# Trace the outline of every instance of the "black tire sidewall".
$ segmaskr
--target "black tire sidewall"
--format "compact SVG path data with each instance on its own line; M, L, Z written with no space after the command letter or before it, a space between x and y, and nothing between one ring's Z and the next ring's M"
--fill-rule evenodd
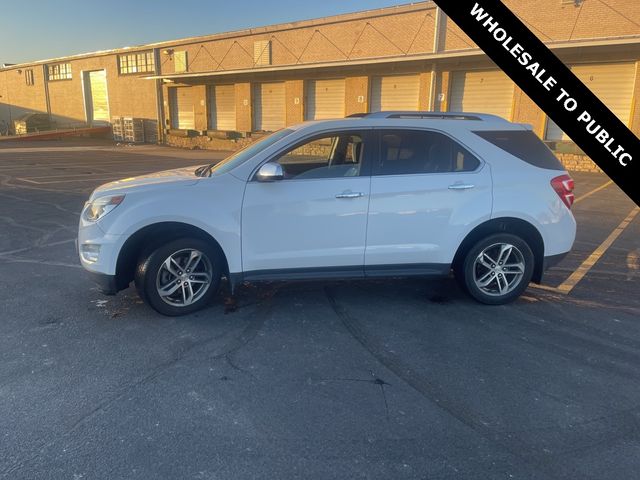
M135 275L135 284L139 294L145 302L161 314L169 316L178 316L192 313L208 305L217 292L223 271L221 254L216 246L197 238L181 238L163 244L154 249L143 254L138 263ZM212 266L212 281L207 292L198 300L192 304L184 307L178 307L170 305L161 298L156 289L156 280L158 272L162 264L169 256L177 251L190 248L199 250L207 256Z
M534 265L534 256L532 251L527 242L520 237L512 234L498 233L484 238L476 243L468 252L465 257L462 270L463 276L462 282L466 290L475 300L488 305L501 305L509 303L515 300L525 291L529 284L533 275ZM480 290L475 283L474 278L474 268L475 260L480 253L487 247L497 243L508 243L518 248L524 257L525 267L525 273L519 285L512 291L502 296L491 296Z

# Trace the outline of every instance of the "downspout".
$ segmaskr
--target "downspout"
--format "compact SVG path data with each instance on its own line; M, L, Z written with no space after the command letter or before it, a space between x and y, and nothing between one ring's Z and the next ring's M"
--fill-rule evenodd
M163 84L161 79L155 79L156 97L157 119L157 131L158 143L163 144L165 143L164 112ZM156 67L156 75L161 75L160 52L159 48L154 48L154 60Z
M441 53L444 49L444 44L446 28L446 16L440 7L436 6L434 37L432 52L434 54ZM436 91L437 85L437 77L439 71L436 63L433 63L431 71L430 94L429 111L439 111L442 110L438 101L439 95Z
M42 64L43 76L44 87L45 99L45 103L46 109L50 124L51 124L52 120L51 112L50 97L49 89L48 85L47 68L47 64Z

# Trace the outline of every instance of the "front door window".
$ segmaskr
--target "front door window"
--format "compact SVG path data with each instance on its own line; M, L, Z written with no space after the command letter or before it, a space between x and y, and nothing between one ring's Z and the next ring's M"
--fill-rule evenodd
M280 156L276 161L282 165L286 180L291 180L350 177L356 177L360 175L364 146L363 138L359 134L346 134L332 135L314 139L296 147Z

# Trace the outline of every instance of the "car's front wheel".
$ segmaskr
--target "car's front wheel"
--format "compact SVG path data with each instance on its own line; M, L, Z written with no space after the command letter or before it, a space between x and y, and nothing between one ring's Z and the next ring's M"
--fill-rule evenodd
M534 268L534 256L530 247L522 238L511 234L494 234L479 241L467 252L461 269L457 274L458 278L471 296L478 301L485 304L496 305L505 304L515 300L524 292L531 280Z
M193 238L181 238L167 243L143 255L138 264L135 276L135 284L138 292L144 301L160 313L170 316L183 315L197 311L207 305L218 290L222 273L222 258L217 248L202 240Z

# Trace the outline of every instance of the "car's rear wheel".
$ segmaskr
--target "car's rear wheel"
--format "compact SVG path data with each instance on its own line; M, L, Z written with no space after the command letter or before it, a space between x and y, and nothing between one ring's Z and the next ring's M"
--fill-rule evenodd
M192 238L182 238L165 244L143 255L138 264L135 277L135 285L142 299L161 314L172 316L183 315L197 311L207 305L218 290L222 273L222 258L218 249L203 240Z
M531 280L534 268L534 256L531 249L525 240L515 235L509 234L494 234L479 241L467 252L460 270L456 272L458 279L469 294L478 301L485 304L496 305L506 304L515 300L524 292Z

